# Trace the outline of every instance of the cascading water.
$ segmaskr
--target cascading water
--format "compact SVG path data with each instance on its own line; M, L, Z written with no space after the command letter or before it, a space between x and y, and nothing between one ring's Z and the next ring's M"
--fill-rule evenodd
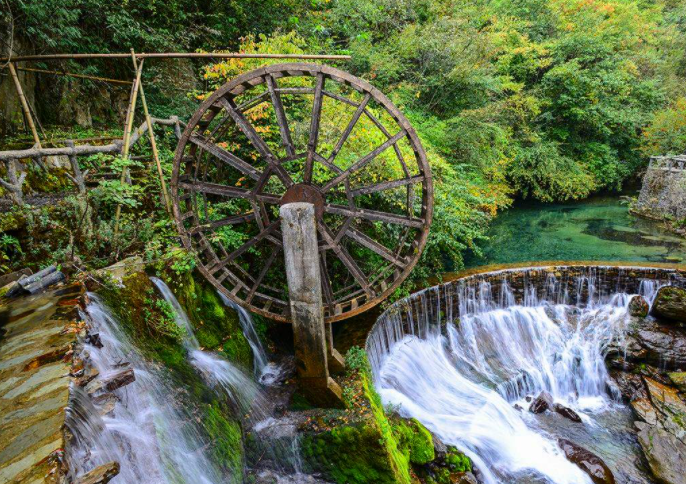
M542 292L528 286L515 305L515 295L505 276L498 290L485 280L456 287L448 286L425 291L382 317L368 340L367 348L377 388L385 404L399 406L401 414L418 419L445 442L457 446L472 458L487 484L542 483L569 484L591 483L590 478L567 459L556 443L557 438L567 438L597 453L612 467L618 483L652 483L635 464L640 452L630 431L631 416L614 391L603 360L609 344L621 343L628 320L628 293L606 294L596 290L596 277L585 277L575 281L576 291L553 277ZM583 424L573 423L554 413L536 415L527 411L527 397L535 397L542 391L550 392L554 400L577 411ZM654 296L658 284L645 281L638 290L649 300ZM454 303L458 314L452 315ZM441 325L441 316L448 320Z
M89 302L84 318L90 321L91 331L99 334L103 347L84 344L84 356L98 372L101 379L120 371L125 366L133 369L136 381L114 391L114 407L108 412L106 401L99 402L97 392L95 403L80 387L72 387L66 422L75 439L67 452L72 478L109 461L118 461L121 467L120 473L110 482L123 484L150 483L168 483L205 484L232 483L232 476L223 476L207 454L207 444L195 422L185 411L163 368L155 367L145 360L121 329L109 310L95 294L89 294Z
M188 352L190 361L209 386L222 391L237 405L243 415L249 415L248 422L256 434L254 445L260 448L261 453L279 472L294 472L294 475L273 474L272 477L279 482L287 483L291 479L300 479L310 482L310 477L301 473L296 423L271 417L276 402L271 400L267 395L254 381L235 366L217 354L201 350L192 325L185 311L178 301L169 287L159 278L151 277L151 281L158 289L163 297L173 308L176 323L184 330L184 344ZM243 330L252 336L251 346L257 359L263 362L267 361L266 354L260 342L249 314L229 300L222 297L226 304L237 309ZM269 368L263 364L262 369ZM262 373L263 380L266 373Z
M239 320L243 333L249 344L253 353L254 369L256 376L260 379L269 363L266 352L256 331L252 317L245 309L227 297L222 293L218 291L217 293L225 305L236 311L239 316Z
M156 277L151 277L151 280L163 297L172 307L177 325L184 329L184 345L188 352L190 362L210 386L223 390L232 401L240 408L241 412L245 413L251 410L258 415L263 414L265 406L264 398L255 382L234 365L225 359L214 353L201 350L190 320L171 290L165 282Z

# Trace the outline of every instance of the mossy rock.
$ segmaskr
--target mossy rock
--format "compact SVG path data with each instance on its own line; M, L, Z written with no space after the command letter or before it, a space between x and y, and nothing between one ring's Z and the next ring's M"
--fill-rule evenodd
M423 465L433 461L436 457L434 448L433 439L430 432L416 419L402 419L398 418L396 423L393 426L393 431L398 441L398 446L406 452L407 452L409 460L412 464Z
M229 360L242 366L246 369L252 369L252 351L247 340L243 334L238 315L234 310L224 305L215 288L205 281L199 273L194 272L179 276L174 274L162 274L164 278L185 310L194 327L196 337L201 347L210 350L219 352Z
M180 339L157 333L155 319L164 317L157 305L152 303L157 299L161 299L149 278L144 272L136 272L123 277L121 285L105 280L97 288L97 292L114 314L123 330L130 336L132 341L145 357L165 367L179 387L179 397L190 414L201 423L216 463L228 474L234 476L236 482L242 482L245 454L239 417L235 416L225 399L209 388L189 362L187 352Z

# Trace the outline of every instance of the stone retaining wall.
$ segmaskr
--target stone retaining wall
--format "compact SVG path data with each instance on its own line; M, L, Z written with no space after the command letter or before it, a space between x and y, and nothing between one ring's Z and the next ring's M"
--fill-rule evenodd
M653 157L643 180L642 188L635 208L637 213L655 218L662 219L670 217L679 220L686 218L686 156L678 156L674 157Z
M580 264L561 265L506 269L472 274L423 290L393 304L378 319L367 338L366 349L373 369L379 368L385 355L393 344L407 335L425 336L433 332L440 332L445 323L479 310L529 303L539 300L576 305L589 303L589 293L596 300L619 292L638 293L641 285L655 281L686 287L686 268L672 268L631 266L599 266ZM512 294L515 300L506 300L507 294ZM505 285L512 291L502 291Z
M82 292L81 285L64 288L31 298L21 298L4 306L0 303L0 410L0 482L25 483L47 482L52 483L63 482L65 471L63 463L65 409L68 405L72 368L73 348L81 328L78 316L79 297Z

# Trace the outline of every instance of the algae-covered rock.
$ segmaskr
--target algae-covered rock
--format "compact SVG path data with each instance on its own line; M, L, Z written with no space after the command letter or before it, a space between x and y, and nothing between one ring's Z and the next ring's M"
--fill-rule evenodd
M681 392L686 393L686 372L673 372L668 374L668 376L672 382Z
M651 314L659 318L671 321L686 323L686 289L674 286L666 286L659 289L652 306L651 310Z
M630 315L636 317L645 317L649 314L650 307L648 303L643 296L635 295L630 299L628 308Z

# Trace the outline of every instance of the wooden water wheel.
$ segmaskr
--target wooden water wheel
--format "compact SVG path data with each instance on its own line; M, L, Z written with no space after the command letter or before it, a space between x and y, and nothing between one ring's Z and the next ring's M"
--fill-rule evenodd
M430 170L424 149L409 122L386 96L367 82L340 70L322 65L291 63L268 66L240 75L209 96L188 123L175 154L172 187L175 220L185 247L197 254L199 271L220 291L246 309L283 322L289 322L289 303L280 229L279 206L286 202L307 201L315 205L326 322L338 321L361 312L381 302L408 276L424 249L431 221L433 194Z

